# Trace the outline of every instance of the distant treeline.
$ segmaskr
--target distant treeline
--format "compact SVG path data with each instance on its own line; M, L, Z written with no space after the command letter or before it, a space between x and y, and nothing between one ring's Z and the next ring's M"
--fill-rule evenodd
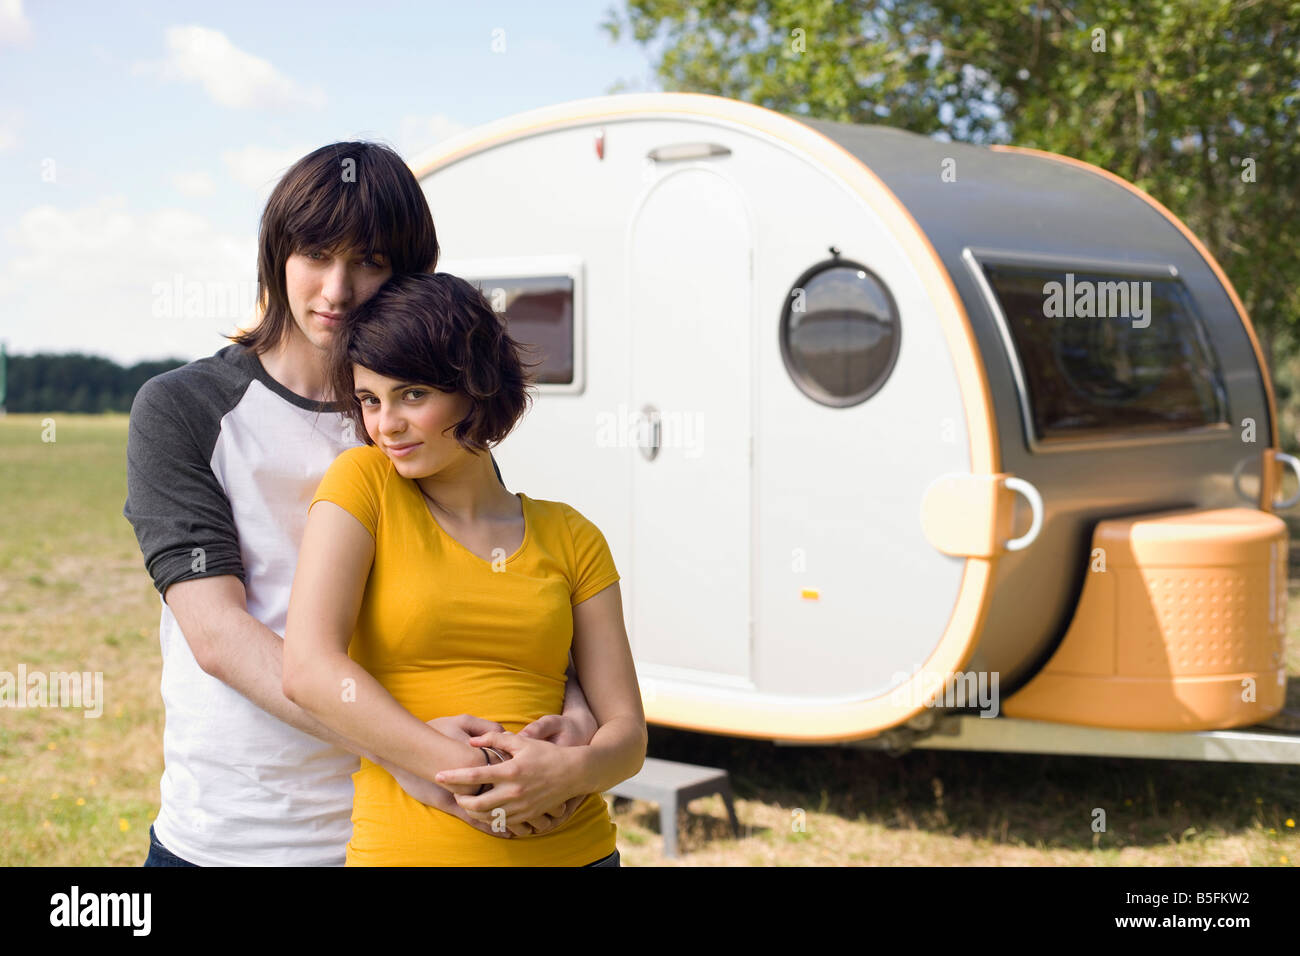
M170 359L138 363L129 367L123 367L106 358L75 353L22 356L8 355L4 408L11 413L64 412L92 413L129 412L135 393L145 381L163 372L187 364L184 359Z

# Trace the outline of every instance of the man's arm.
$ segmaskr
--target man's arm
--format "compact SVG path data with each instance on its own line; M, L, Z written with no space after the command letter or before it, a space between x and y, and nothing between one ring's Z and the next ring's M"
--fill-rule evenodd
M369 752L357 742L334 731L283 695L283 642L277 634L247 613L245 588L237 576L223 575L181 581L170 586L164 596L202 670L224 683L273 716L303 732L373 762L389 770L412 796L495 836L510 836L468 816L447 790L436 785L421 787L395 766Z
M164 596L193 652L197 663L205 672L226 684L265 711L297 729L372 761L374 757L358 745L327 727L284 696L282 691L283 643L278 635L247 612L245 587L235 576L224 575L182 581L170 586Z
M599 727L579 683L571 652L566 673L566 690L561 715L546 715L534 721L519 731L519 735L548 741L559 746L583 746L588 745Z

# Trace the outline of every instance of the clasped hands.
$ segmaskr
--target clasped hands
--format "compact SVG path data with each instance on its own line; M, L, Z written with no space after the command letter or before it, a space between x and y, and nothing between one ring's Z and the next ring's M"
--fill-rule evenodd
M474 747L492 747L507 758L504 763L480 764L441 771L431 782L398 768L388 768L402 788L416 800L451 814L482 831L503 838L543 834L565 822L588 795L571 793L576 748L588 744L595 731L567 716L547 715L521 729L517 734L506 732L501 724L466 714L429 720L427 724L445 736ZM484 783L492 786L477 796Z

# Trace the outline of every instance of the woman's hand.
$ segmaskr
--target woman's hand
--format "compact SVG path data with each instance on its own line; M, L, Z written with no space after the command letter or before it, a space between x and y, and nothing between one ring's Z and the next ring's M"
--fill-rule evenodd
M562 715L546 715L525 726L518 732L519 736L548 741L558 746L571 747L587 745L598 729L594 717L588 708L584 705ZM542 817L523 821L515 835L541 834L554 829L566 821L586 798L587 794L578 794L564 804L550 810Z
M467 714L437 718L426 722L436 731L459 743L468 744L473 736L494 732L504 732L504 727L499 723ZM444 791L448 797L454 794L462 794L471 795L477 792L478 786L453 785L444 787Z
M420 777L400 767L379 761L408 795L419 802L447 813L490 835L508 838L517 835L508 829L495 829L479 820L470 817L458 804L453 793L448 788ZM504 730L501 724L466 714L437 718L427 722L429 726L448 737L466 744L472 735ZM457 788L472 794L478 787Z
M561 747L549 742L506 732L493 732L469 738L470 746L491 746L511 756L511 760L491 766L461 768L442 771L435 776L435 782L443 786L472 786L475 790L484 783L492 784L492 789L478 796L457 793L455 800L472 818L490 824L504 816L504 825L514 832L544 832L531 824L543 824L548 817L554 822L558 813L565 819L577 805L569 806L571 798L584 796L581 780L583 770L580 747Z

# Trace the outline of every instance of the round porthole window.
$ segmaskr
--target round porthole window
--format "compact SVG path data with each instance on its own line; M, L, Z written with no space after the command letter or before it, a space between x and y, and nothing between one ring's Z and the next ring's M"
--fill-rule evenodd
M780 325L780 348L785 365L794 382L807 396L820 403L837 407L853 406L866 400L882 386L891 373L899 351L900 332L896 305L887 288L875 274L857 263L837 258L818 264L804 273L791 289L783 309Z

